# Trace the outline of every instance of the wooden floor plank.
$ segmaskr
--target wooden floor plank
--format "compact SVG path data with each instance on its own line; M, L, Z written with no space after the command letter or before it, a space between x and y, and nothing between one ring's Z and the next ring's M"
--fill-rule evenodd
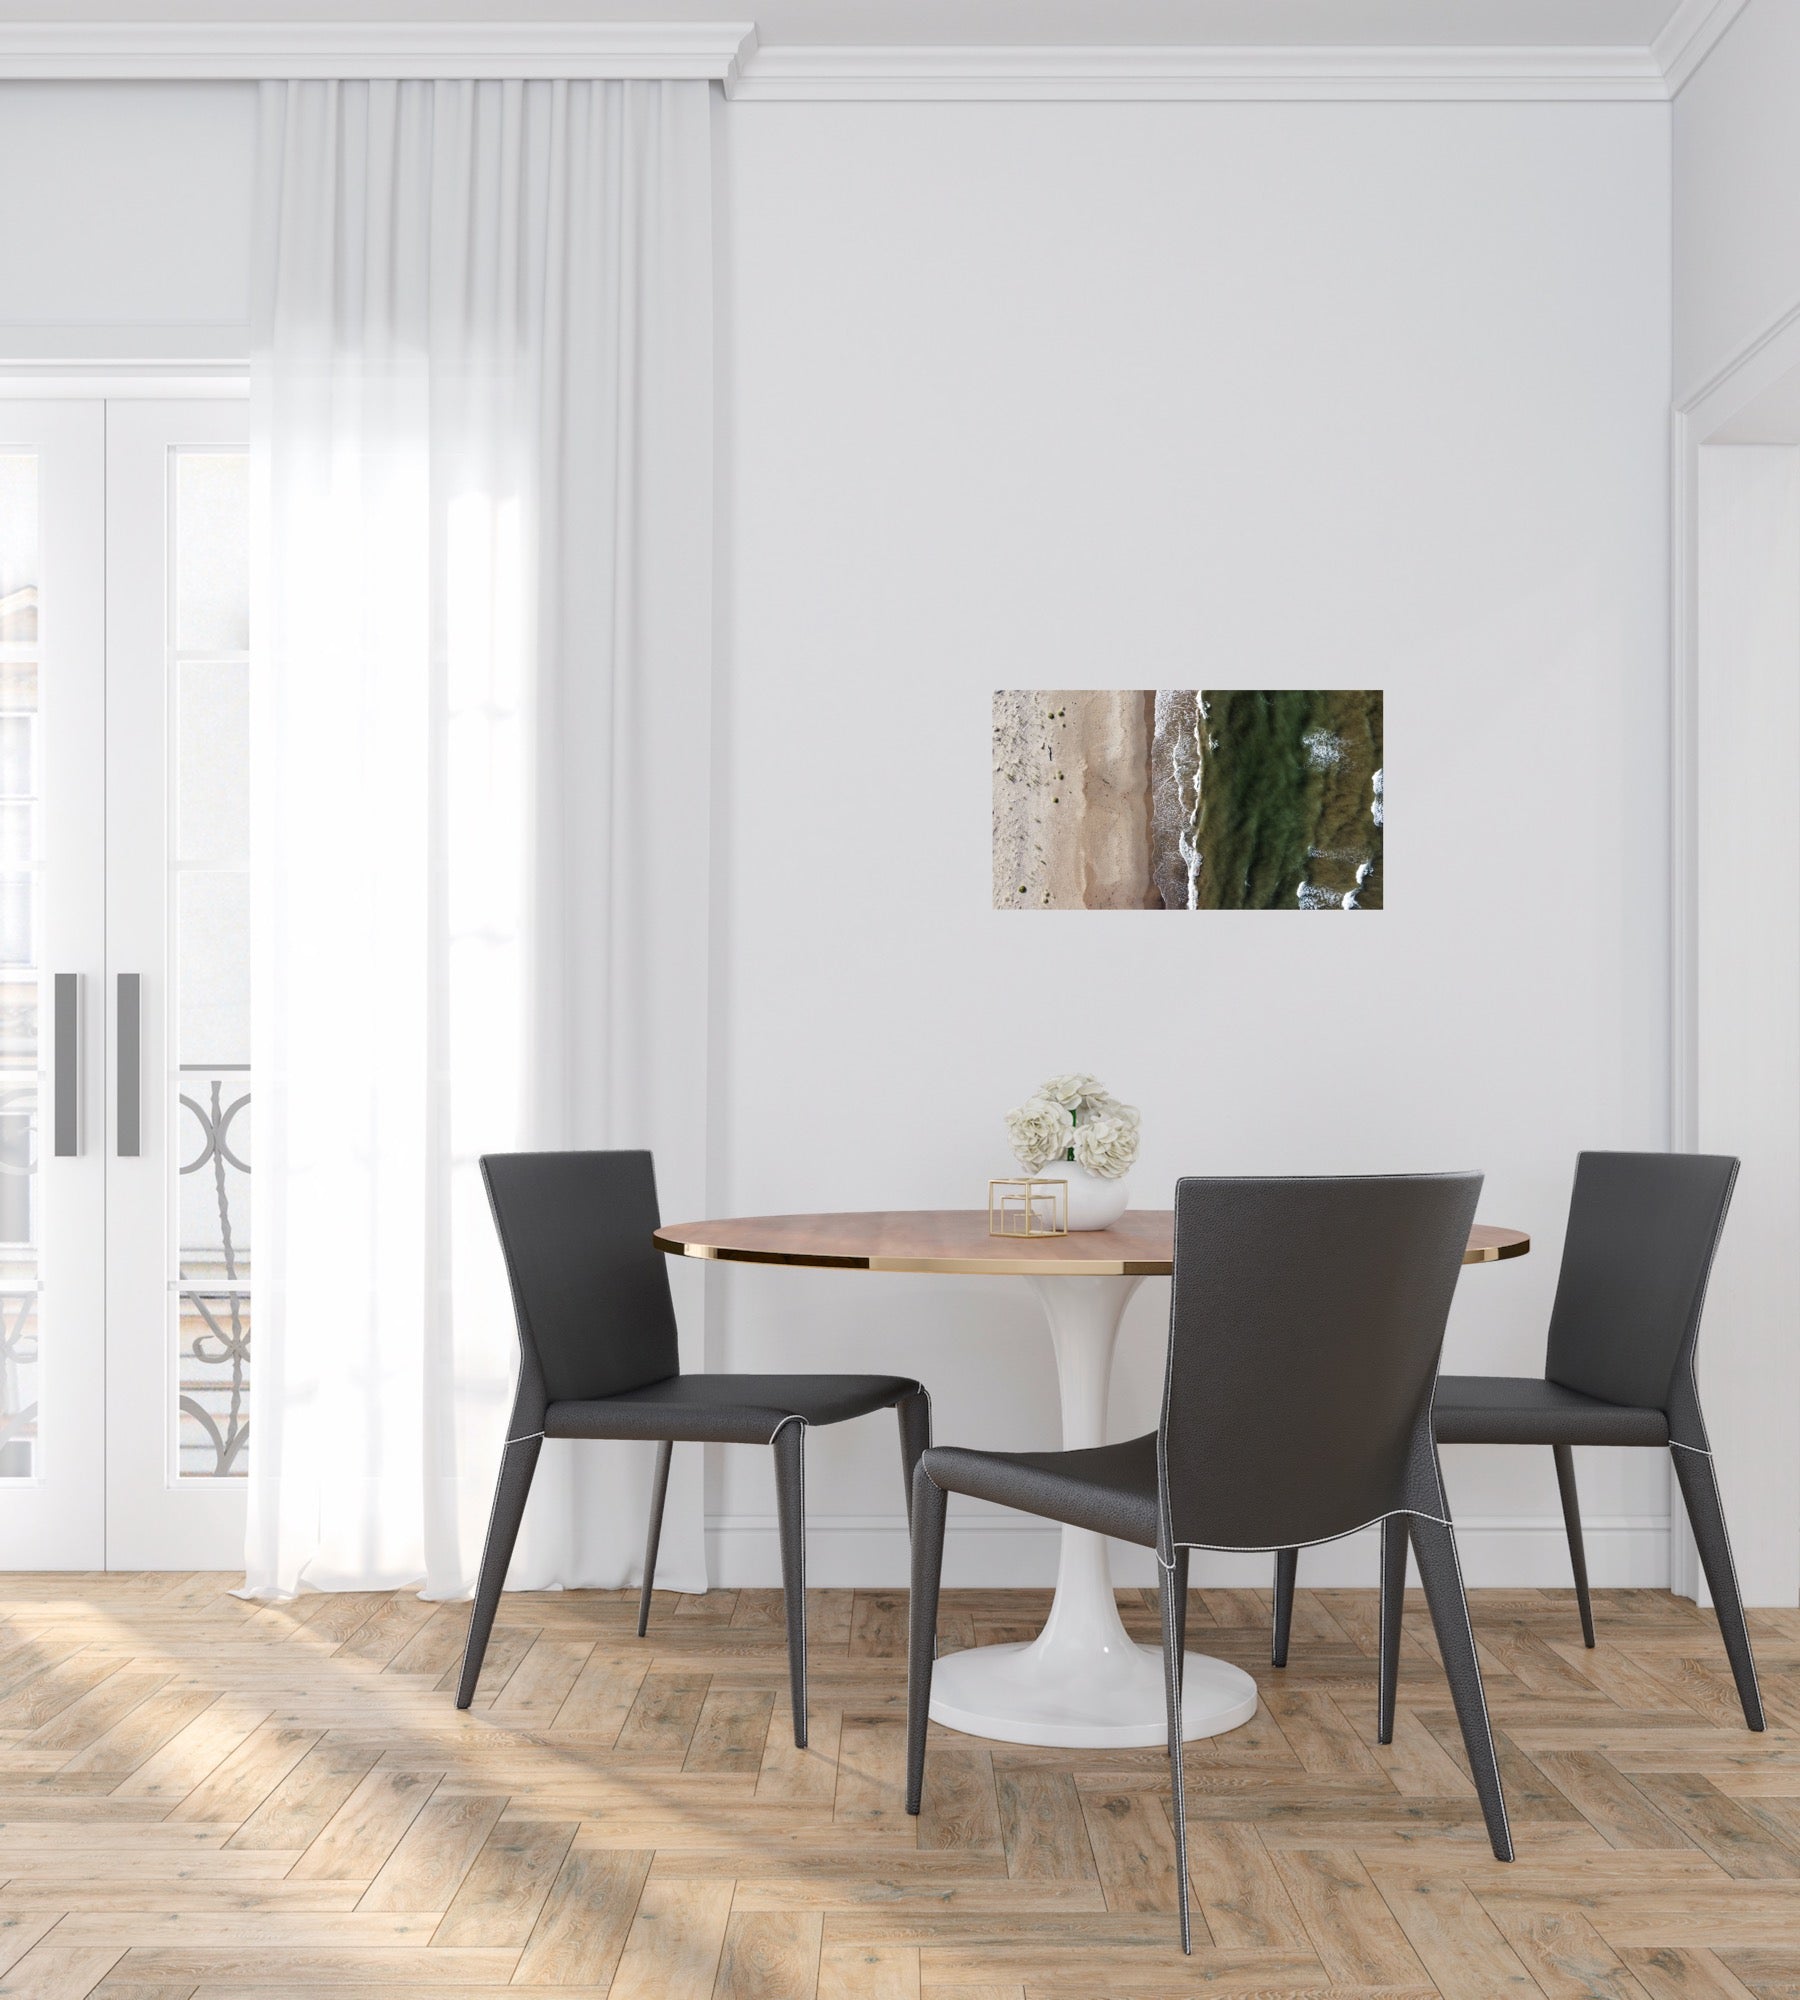
M647 1884L634 1914L609 2000L675 2000L675 1996L700 1996L712 1993L719 1967L732 1898L731 1884Z
M1628 1969L1578 1910L1532 1910L1509 1904L1490 1912L1511 1948L1530 1972L1548 2000L1647 2000L1644 1990Z
M1252 1824L1224 1820L1191 1822L1188 1831L1188 1860L1192 1892L1214 1941L1223 1947L1247 1950L1299 1949L1308 1946L1308 1937L1279 1871Z
M1176 1912L1179 1885L1174 1838L1168 1814L1159 1798L1138 1791L1106 1794L1085 1793L1080 1796L1088 1838L1108 1910Z
M914 1949L838 1945L821 1950L816 2000L921 2000L919 1953ZM935 1990L941 1996L947 1989Z
M1493 1861L1423 1600L1409 1596L1395 1743L1375 1744L1375 1593L1300 1594L1288 1668L1269 1671L1266 1593L1207 1590L1191 1601L1191 1640L1254 1673L1264 1696L1251 1723L1186 1751L1194 1956L1178 1954L1169 1764L1160 1747L1112 1752L1000 1744L932 1728L922 1814L904 1811L904 1592L812 1592L810 1745L794 1749L780 1592L659 1593L641 1641L633 1591L522 1593L505 1597L473 1710L453 1707L468 1609L378 1591L254 1606L230 1597L231 1577L0 1577L0 1994L75 2000L476 2000L507 1985L582 2000L1166 2000L1190 1992L1345 2000L1800 2000L1800 1615L1752 1613L1769 1700L1770 1729L1745 1731L1710 1615L1658 1591L1597 1592L1598 1648L1583 1649L1568 1591L1472 1595L1519 1859ZM1038 1629L1046 1592L947 1591L942 1629L953 1642ZM1128 1631L1154 1644L1155 1602L1135 1589L1117 1594Z
M233 1846L262 1849L304 1849L318 1836L375 1763L382 1747L375 1740L332 1733L321 1735L231 1836Z
M504 1808L505 1797L451 1792L441 1787L421 1808L384 1861L357 1907L363 1911L447 1911Z
M1002 1771L997 1782L998 1804L1009 1874L1020 1879L1099 1880L1078 1791L1067 1771L1031 1767Z
M514 1975L514 1984L605 1988L613 1977L641 1898L652 1857L651 1852L570 1847L543 1905Z
M818 1988L823 1918L818 1912L733 1911L728 1919L714 1992L717 2000L815 2000Z
M1613 1847L1624 1849L1690 1848L1696 1844L1667 1816L1655 1808L1643 1791L1597 1753L1573 1750L1541 1751L1532 1760Z
M903 1717L845 1716L841 1731L833 1817L840 1825L875 1830L910 1831L913 1823L905 1811L905 1726Z
M976 1739L945 1735L930 1745L930 1783L926 1790L918 1823L918 1844L923 1849L940 1853L997 1855L1004 1852L994 1766L990 1747Z
M58 1946L45 1944L32 1949L13 1965L0 1982L0 1994L11 2000L83 2000L126 1955L122 1947Z
M494 1827L462 1881L432 1940L436 1948L501 1944L524 1948L530 1939L577 1832L576 1822L503 1820Z
M1649 1802L1732 1875L1741 1879L1800 1879L1800 1842L1783 1836L1767 1817L1720 1793L1702 1773L1641 1774L1632 1781Z
M1282 1850L1275 1860L1317 1956L1334 1983L1362 1985L1428 1983L1423 1965L1357 1854L1352 1849L1319 1847Z
M399 1840L405 1835L437 1784L439 1773L418 1773L379 1766L368 1772L294 1865L290 1880L371 1880L384 1865Z
M1377 1863L1372 1872L1384 1899L1421 1963L1443 1992L1481 2000L1541 2000L1538 1984L1472 1891L1460 1878L1451 1875L1388 1880Z

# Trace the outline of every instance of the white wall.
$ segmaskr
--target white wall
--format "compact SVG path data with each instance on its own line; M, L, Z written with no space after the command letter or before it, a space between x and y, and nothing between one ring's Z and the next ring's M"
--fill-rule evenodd
M1005 1160L997 1117L1050 1069L1091 1066L1146 1113L1137 1200L1162 1205L1178 1172L1481 1165L1487 1215L1534 1231L1531 1258L1467 1274L1450 1334L1453 1367L1537 1368L1574 1152L1666 1140L1666 494L1669 118L1655 105L744 105L720 106L721 396L716 1211L976 1203ZM988 903L988 696L995 687L1193 684L1382 686L1388 692L1390 908L1369 920L994 913ZM244 88L7 86L0 90L0 247L35 280L0 308L0 354L242 352L252 103ZM712 1365L915 1369L933 1386L943 1438L1045 1444L1056 1437L1051 1355L1028 1295L1008 1282L711 1269ZM810 1485L815 1579L904 1575L897 1450L880 1419L814 1437ZM1449 1467L1473 1573L1484 1581L1566 1580L1549 1455L1460 1451ZM1582 1469L1599 1581L1665 1580L1667 1484L1658 1456L1610 1453ZM775 1580L765 1455L731 1452L710 1468L716 1575ZM1153 1421L1166 1287L1145 1285L1128 1320L1114 1396L1118 1435ZM994 1515L952 1542L952 1576L1047 1580L1050 1537Z
M246 355L254 86L236 84L8 84L0 85L0 265L7 277L0 299L0 360L200 360Z
M1674 102L1674 382L1677 400L1685 400L1781 318L1800 304L1800 8L1790 0L1750 0Z
M1453 1368L1536 1369L1577 1148L1666 1143L1666 507L1668 112L1655 106L734 105L724 114L723 603L722 991L726 994L715 1205L724 1211L976 1204L1005 1161L998 1116L1049 1071L1089 1067L1145 1111L1138 1202L1164 1206L1179 1172L1485 1167L1484 1214L1534 1231L1531 1258L1466 1274L1449 1341ZM1389 751L1388 910L1363 922L1269 915L995 913L988 908L988 698L995 687L1191 684L1383 686ZM997 1281L717 1270L714 1365L896 1367L928 1380L942 1439L1024 1446L1056 1439L1050 1349L1023 1287ZM903 1575L894 1446L874 1421L812 1440L813 1575ZM1550 1455L1458 1451L1449 1472L1479 1579L1566 1582ZM1583 1467L1594 1572L1609 1581L1664 1582L1667 1475L1661 1455L1610 1453ZM711 1504L725 1577L774 1576L768 1473L755 1454L720 1456ZM1167 1287L1150 1284L1131 1310L1116 1379L1116 1435L1153 1422ZM1044 1532L986 1511L987 1530L952 1534L952 1575L1003 1582L1051 1574Z

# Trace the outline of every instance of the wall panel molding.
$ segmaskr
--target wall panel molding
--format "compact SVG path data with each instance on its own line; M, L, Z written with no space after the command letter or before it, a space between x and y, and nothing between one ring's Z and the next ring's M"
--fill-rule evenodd
M994 1510L964 1512L953 1504L946 1546L945 1583L949 1588L1052 1587L1056 1577L1061 1531L1054 1525ZM1469 1586L1572 1589L1564 1526L1558 1515L1470 1516L1459 1520L1455 1531ZM807 1521L807 1582L814 1587L904 1588L909 1578L909 1541L903 1517L891 1515L815 1514ZM1665 1587L1669 1581L1669 1521L1666 1515L1587 1515L1583 1535L1595 1587ZM772 1512L707 1516L708 1573L715 1588L776 1588L780 1579L777 1524ZM1378 1576L1378 1538L1372 1528L1308 1552L1302 1562L1302 1585L1373 1588ZM1194 1586L1267 1588L1272 1580L1272 1560L1264 1556L1195 1552ZM1114 1544L1113 1575L1118 1588L1154 1584L1154 1552Z

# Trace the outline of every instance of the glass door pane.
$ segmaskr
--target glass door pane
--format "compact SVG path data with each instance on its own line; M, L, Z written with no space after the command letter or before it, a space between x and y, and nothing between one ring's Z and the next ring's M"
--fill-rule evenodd
M0 1480L32 1480L40 1462L38 1260L35 1175L38 1095L39 943L35 918L41 892L37 838L40 525L38 453L0 452Z
M173 632L167 694L174 713L172 873L175 1091L173 1183L177 1201L172 1284L178 1372L178 1477L244 1477L248 1467L250 1334L250 1108L248 504L248 453L173 448Z
M103 953L103 419L100 404L0 401L0 1544L9 1563L37 1567L98 1567L104 1560L104 1167L87 1109L100 1036L91 1008ZM52 977L66 976L75 1006L60 1048L52 1031Z
M244 404L141 401L108 406L109 737L108 999L115 1021L114 1132L128 1109L138 1116L138 1151L114 1147L108 1170L109 1359L108 1561L111 1567L230 1567L242 1562L244 1488L252 1447L248 1398L251 1366L248 463ZM137 980L137 1035L121 1011L120 975ZM136 1055L138 1092L130 1107L117 1098Z

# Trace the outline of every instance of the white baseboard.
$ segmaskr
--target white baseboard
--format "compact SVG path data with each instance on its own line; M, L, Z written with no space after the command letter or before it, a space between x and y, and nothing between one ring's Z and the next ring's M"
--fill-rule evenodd
M1050 1586L1055 1580L1059 1531L1042 1523L992 1512L962 1514L953 1508L946 1548L945 1583L950 1587ZM1467 1516L1456 1525L1463 1570L1469 1587L1568 1588L1570 1581L1568 1554L1560 1516ZM908 1543L903 1520L897 1515L812 1515L807 1526L807 1576L815 1587L903 1588L909 1576ZM1667 1515L1590 1516L1583 1525L1591 1581L1598 1587L1666 1587L1669 1580L1669 1524ZM774 1514L709 1516L707 1524L708 1569L716 1587L774 1587L781 1580ZM1377 1535L1373 1530L1306 1552L1301 1563L1302 1584L1373 1587L1376 1580ZM1270 1580L1268 1557L1195 1552L1190 1573L1195 1585L1266 1586ZM1115 1544L1114 1576L1121 1585L1154 1582L1154 1558L1145 1550Z

